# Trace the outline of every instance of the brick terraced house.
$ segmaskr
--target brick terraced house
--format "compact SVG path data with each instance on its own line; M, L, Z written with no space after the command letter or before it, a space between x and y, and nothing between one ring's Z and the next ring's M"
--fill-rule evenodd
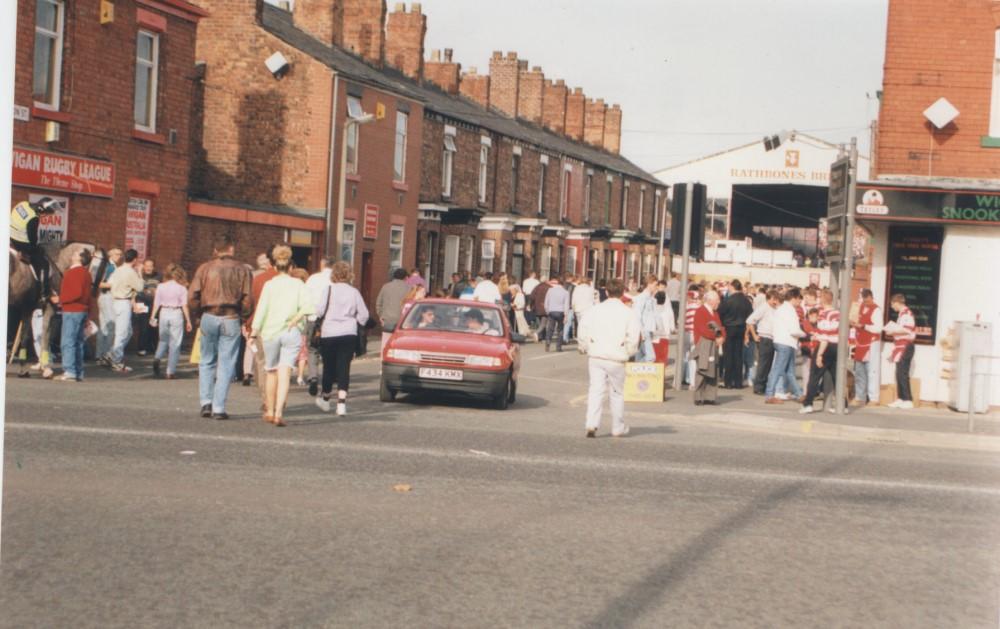
M203 9L182 0L131 0L108 4L62 0L19 1L16 55L12 203L49 196L62 202L62 210L42 223L44 239L92 241L106 247L116 245L136 248L142 257L153 257L161 264L182 259L184 251L190 162L191 104L195 88L195 40L199 21L208 15Z

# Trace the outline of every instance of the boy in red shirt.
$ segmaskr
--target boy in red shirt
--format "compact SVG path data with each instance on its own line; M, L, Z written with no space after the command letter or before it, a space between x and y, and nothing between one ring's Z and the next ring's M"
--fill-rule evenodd
M63 373L58 379L62 381L82 381L84 373L84 329L90 304L92 279L89 269L92 256L90 250L82 249L73 254L71 267L64 274L59 295L62 312L61 346Z

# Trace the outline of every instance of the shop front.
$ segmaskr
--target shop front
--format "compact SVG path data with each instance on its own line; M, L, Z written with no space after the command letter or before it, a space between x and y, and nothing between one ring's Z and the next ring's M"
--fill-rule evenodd
M877 300L888 318L895 317L888 305L891 294L903 294L916 319L917 345L912 376L920 380L920 399L929 402L953 403L950 377L955 371L949 347L953 342L957 322L987 321L993 326L991 346L979 348L983 354L1000 355L1000 293L997 289L997 273L1000 268L1000 187L971 186L960 182L933 183L909 181L861 182L858 186L857 221L870 235L870 245L854 248L865 253L855 278L867 276ZM892 382L892 365L883 352L882 384ZM993 387L991 405L1000 405L1000 391Z

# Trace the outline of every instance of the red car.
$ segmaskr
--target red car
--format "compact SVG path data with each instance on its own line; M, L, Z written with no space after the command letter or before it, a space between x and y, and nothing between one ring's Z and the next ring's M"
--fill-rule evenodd
M384 402L393 402L398 392L438 391L490 398L495 407L502 410L515 401L520 359L519 344L524 338L512 333L507 316L499 306L472 301L449 299L425 299L417 302L410 307L382 350L382 370L380 382L380 399Z

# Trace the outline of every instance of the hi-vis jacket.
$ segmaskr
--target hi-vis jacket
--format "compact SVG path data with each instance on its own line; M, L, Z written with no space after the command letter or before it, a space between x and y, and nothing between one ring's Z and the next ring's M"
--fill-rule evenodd
M11 211L10 222L10 238L12 242L19 242L33 245L37 244L38 215L32 206L26 201L22 201L15 206ZM34 225L31 224L34 219Z

